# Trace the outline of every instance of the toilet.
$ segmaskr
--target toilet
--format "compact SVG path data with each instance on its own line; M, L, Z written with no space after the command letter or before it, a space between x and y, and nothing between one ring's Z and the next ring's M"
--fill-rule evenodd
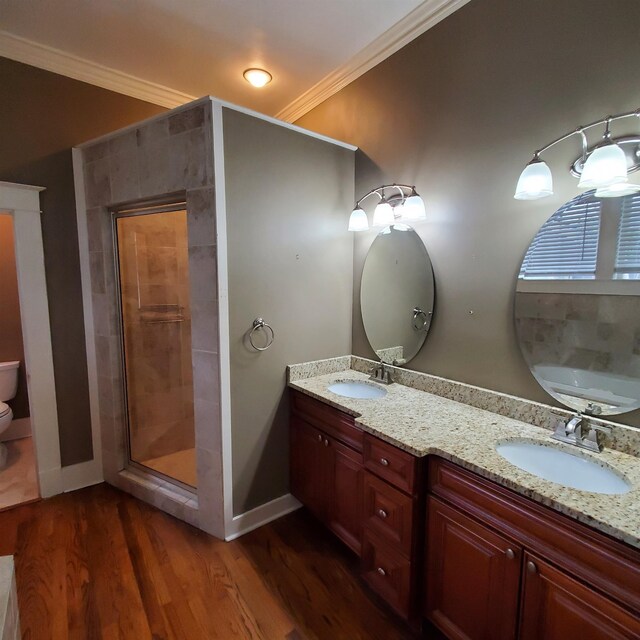
M10 361L8 362L0 362L0 437L11 424L13 417L12 409L5 402L15 397L17 390L19 361ZM0 442L0 470L5 466L8 454L6 446Z

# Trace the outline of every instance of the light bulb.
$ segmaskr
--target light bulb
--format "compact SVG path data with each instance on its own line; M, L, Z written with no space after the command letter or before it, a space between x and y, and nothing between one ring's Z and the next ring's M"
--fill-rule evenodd
M243 76L248 83L257 88L261 88L270 83L272 79L272 75L264 69L256 68L250 68L243 71Z
M514 198L520 200L533 200L543 198L553 194L553 181L551 172L547 164L536 156L523 170L518 181Z
M374 210L373 225L375 227L386 226L394 223L394 217L393 210L390 204L383 198L378 204Z
M414 221L426 219L426 211L423 199L418 195L414 189L411 195L405 200L404 204L403 217L402 215L403 220L414 220Z
M627 182L627 164L624 151L616 143L610 143L596 148L592 151L584 165L578 187L587 189L604 187L608 187L614 184Z
M349 221L348 231L361 231L368 230L369 226L367 216L365 212L358 206L352 211Z

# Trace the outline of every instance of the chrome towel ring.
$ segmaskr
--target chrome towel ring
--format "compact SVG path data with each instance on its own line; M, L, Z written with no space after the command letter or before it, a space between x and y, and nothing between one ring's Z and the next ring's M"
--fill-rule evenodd
M425 332L425 333L429 330L431 311L427 313L419 307L417 305L413 310L412 324L414 331L419 332Z
M258 351L265 351L273 344L275 337L275 333L272 327L259 317L253 321L252 327L249 333L249 342L254 349ZM261 347L257 346L254 342L254 333L261 328L267 335L267 341L265 346Z

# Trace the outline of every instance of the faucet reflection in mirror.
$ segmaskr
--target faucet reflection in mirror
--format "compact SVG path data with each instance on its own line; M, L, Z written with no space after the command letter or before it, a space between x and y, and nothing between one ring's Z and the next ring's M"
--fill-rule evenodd
M367 214L361 207L361 203L370 196L376 195L379 200L374 212L372 227L385 227L399 221L418 221L426 218L426 212L424 202L420 195L416 192L415 186L396 184L378 186L370 191L357 201L349 220L348 231L364 231L369 229Z
M640 109L637 110L603 118L585 126L580 126L575 130L561 136L535 152L532 160L522 172L518 181L514 198L521 200L533 200L547 197L553 194L553 181L551 172L547 164L540 158L540 154L574 135L580 135L582 143L582 153L573 163L570 168L572 175L580 178L578 187L584 189L596 189L595 194L596 198L619 197L640 192L640 185L629 183L628 175L640 170L640 136L612 138L610 128L612 122L631 117L640 117ZM604 124L605 128L601 143L592 147L588 146L586 131Z

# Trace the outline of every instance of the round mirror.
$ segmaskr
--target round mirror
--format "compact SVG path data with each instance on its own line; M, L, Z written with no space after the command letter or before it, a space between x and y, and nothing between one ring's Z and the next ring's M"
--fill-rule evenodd
M640 193L617 198L597 198L591 190L575 198L558 209L539 231L527 251L518 277L515 298L515 318L517 335L523 355L537 381L549 394L568 407L591 415L609 415L627 412L640 407Z
M404 365L418 353L427 336L431 323L434 304L434 278L430 259L423 243L417 233L409 225L395 224L383 229L376 237L370 248L365 261L361 283L361 310L363 322L368 341L378 357L383 362L400 366Z

